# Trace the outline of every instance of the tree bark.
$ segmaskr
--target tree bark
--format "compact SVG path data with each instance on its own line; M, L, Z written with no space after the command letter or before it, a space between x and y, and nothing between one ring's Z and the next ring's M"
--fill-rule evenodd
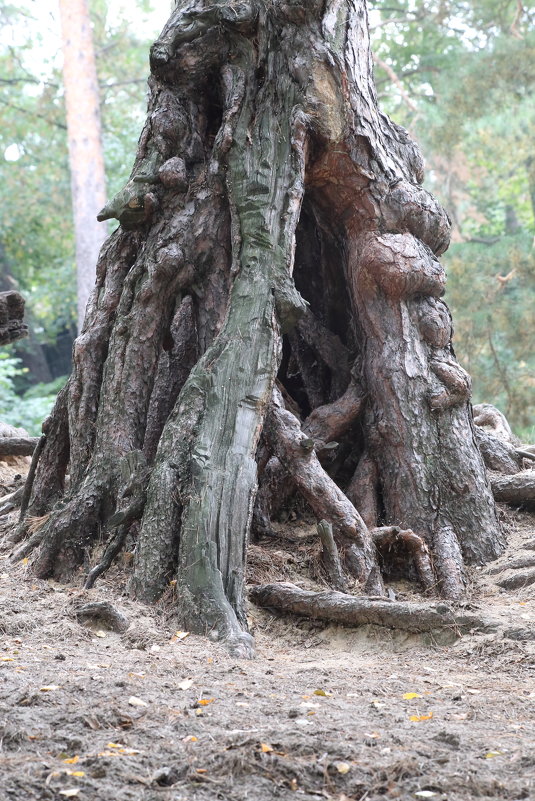
M252 586L250 593L251 600L259 606L280 609L286 612L350 626L367 625L371 624L416 633L428 632L446 628L458 634L473 630L491 630L496 627L492 622L473 614L457 612L445 604L412 604L401 602L394 602L380 598L359 598L339 592L327 591L322 593L303 590L290 583L279 583Z
M89 573L88 582L105 569L128 535L137 541L130 592L149 602L158 599L172 580L177 582L177 614L185 627L221 638L240 656L252 653L244 609L245 550L257 487L257 463L282 465L317 517L328 520L345 562L369 593L385 593L371 527L384 526L406 547L407 563L416 563L425 588L436 582L441 595L457 598L463 593L463 559L480 562L493 558L504 546L469 411L470 381L452 355L450 315L441 300L445 276L435 256L445 250L450 232L447 216L422 186L422 159L406 133L378 111L373 80L364 0L217 1L181 1L152 49L149 108L130 181L98 215L121 223L102 249L84 327L74 346L74 372L49 421L28 514L52 514L19 556L36 548L32 566L37 575L68 579L103 535L107 542L104 559ZM366 523L342 488L355 499L366 499ZM71 487L63 491L68 464ZM277 374L286 402L275 387Z
M0 345L6 345L28 336L28 327L24 321L24 312L25 302L20 293L14 290L4 292L0 292Z
M105 203L105 176L100 117L100 102L92 31L87 0L59 0L62 37L63 63L63 74L67 122L67 129L76 251L78 324L78 331L82 328L88 300L95 284L95 266L100 248L106 237L106 228L98 223L95 216Z
M528 470L523 472L519 472L514 475L506 476L493 476L491 481L493 494L496 500L516 505L521 505L524 503L535 503L535 471Z

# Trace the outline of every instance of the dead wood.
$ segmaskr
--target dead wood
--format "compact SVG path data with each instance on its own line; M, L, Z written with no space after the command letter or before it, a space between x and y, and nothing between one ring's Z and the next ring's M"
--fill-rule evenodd
M250 589L249 597L257 606L279 609L285 612L350 626L356 626L373 624L415 633L427 632L447 628L460 634L473 630L492 630L497 627L492 622L477 615L464 612L444 603L414 603L396 602L381 598L370 598L356 597L335 591L315 592L303 590L290 583L271 584L254 586Z

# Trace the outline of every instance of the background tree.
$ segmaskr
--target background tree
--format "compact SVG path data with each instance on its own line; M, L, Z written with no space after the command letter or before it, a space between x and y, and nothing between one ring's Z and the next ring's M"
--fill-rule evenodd
M78 326L80 330L84 319L87 302L95 281L95 266L100 248L106 237L106 229L96 221L96 215L105 202L105 180L100 115L100 101L92 31L87 0L59 0L62 35L63 65L71 187L76 247Z
M535 34L533 9L514 0L504 3L482 0L468 4L420 0L414 3L382 1L373 6L374 44L380 62L376 74L380 97L393 117L409 128L421 143L428 165L428 184L445 205L454 222L453 244L444 260L449 275L448 296L456 322L456 347L460 360L473 375L475 401L491 401L506 412L518 434L528 440L533 438L535 415L533 396L535 365L530 339L530 319L535 302L535 266L533 246L535 223L532 186L535 65Z
M503 545L469 413L470 382L451 350L451 319L443 301L444 273L436 258L449 245L449 218L422 185L422 157L403 129L378 112L371 67L366 10L364 2L191 2L179 4L152 49L149 108L130 181L101 211L100 219L117 218L121 224L101 252L94 295L74 351L74 371L50 418L29 513L51 516L18 552L18 558L38 547L32 568L41 576L70 577L106 531L106 553L89 575L90 583L131 536L137 543L132 589L141 599L156 600L176 574L179 614L188 628L213 631L242 653L249 649L243 606L244 561L259 464L275 457L316 513L334 527L346 568L369 594L385 593L375 543L402 534L417 546L416 568L425 587L434 582L445 597L457 598L463 593L463 558L480 563L497 555ZM318 458L335 447L338 456L326 469ZM405 558L408 576L415 552ZM63 488L68 465L70 490ZM264 421L263 448L257 450ZM364 521L350 499L363 509Z

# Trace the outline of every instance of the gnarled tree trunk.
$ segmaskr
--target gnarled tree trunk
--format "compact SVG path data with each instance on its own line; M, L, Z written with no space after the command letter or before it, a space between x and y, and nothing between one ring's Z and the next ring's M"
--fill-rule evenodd
M92 550L103 532L107 545L98 574L129 537L136 540L136 554L131 589L140 598L153 602L176 578L178 613L187 627L226 639L239 654L251 651L244 613L245 550L255 501L258 462L264 505L255 517L266 521L277 500L269 490L285 481L290 491L300 491L332 530L349 572L370 592L384 592L376 549L396 537L407 546L407 567L414 558L427 589L434 569L438 594L456 599L463 591L463 559L482 562L497 556L503 545L483 464L474 437L469 403L470 381L452 354L450 314L441 299L445 277L436 257L448 247L448 217L422 186L422 161L408 134L379 112L374 89L364 0L181 1L151 51L150 103L130 181L101 213L100 218L116 217L122 223L100 252L96 286L74 354L74 372L45 427L46 438L28 513L51 513L46 523L18 550L17 557L36 549L32 567L39 576L68 577L81 566L90 567ZM66 470L71 474L68 493L63 491Z

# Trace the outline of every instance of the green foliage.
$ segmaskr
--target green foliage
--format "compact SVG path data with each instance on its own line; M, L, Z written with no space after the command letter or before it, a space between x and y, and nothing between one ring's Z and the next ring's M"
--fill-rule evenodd
M20 360L4 352L0 354L0 420L16 427L21 427L27 430L30 435L36 436L40 434L43 420L47 417L51 410L58 392L66 380L65 375L48 384L36 384L21 397L15 392L15 381L17 377L23 375L25 371L21 366Z
M535 275L533 245L535 229L535 160L532 135L535 125L535 13L515 0L476 0L470 3L446 0L378 0L371 13L375 52L395 73L406 95L380 65L375 70L381 102L394 119L407 127L422 146L427 164L427 185L442 201L454 222L453 245L443 258L448 274L448 297L456 327L455 345L461 361L473 375L475 401L492 402L504 411L519 434L528 436L535 425L535 364L531 340L535 302ZM510 276L505 283L496 278Z

